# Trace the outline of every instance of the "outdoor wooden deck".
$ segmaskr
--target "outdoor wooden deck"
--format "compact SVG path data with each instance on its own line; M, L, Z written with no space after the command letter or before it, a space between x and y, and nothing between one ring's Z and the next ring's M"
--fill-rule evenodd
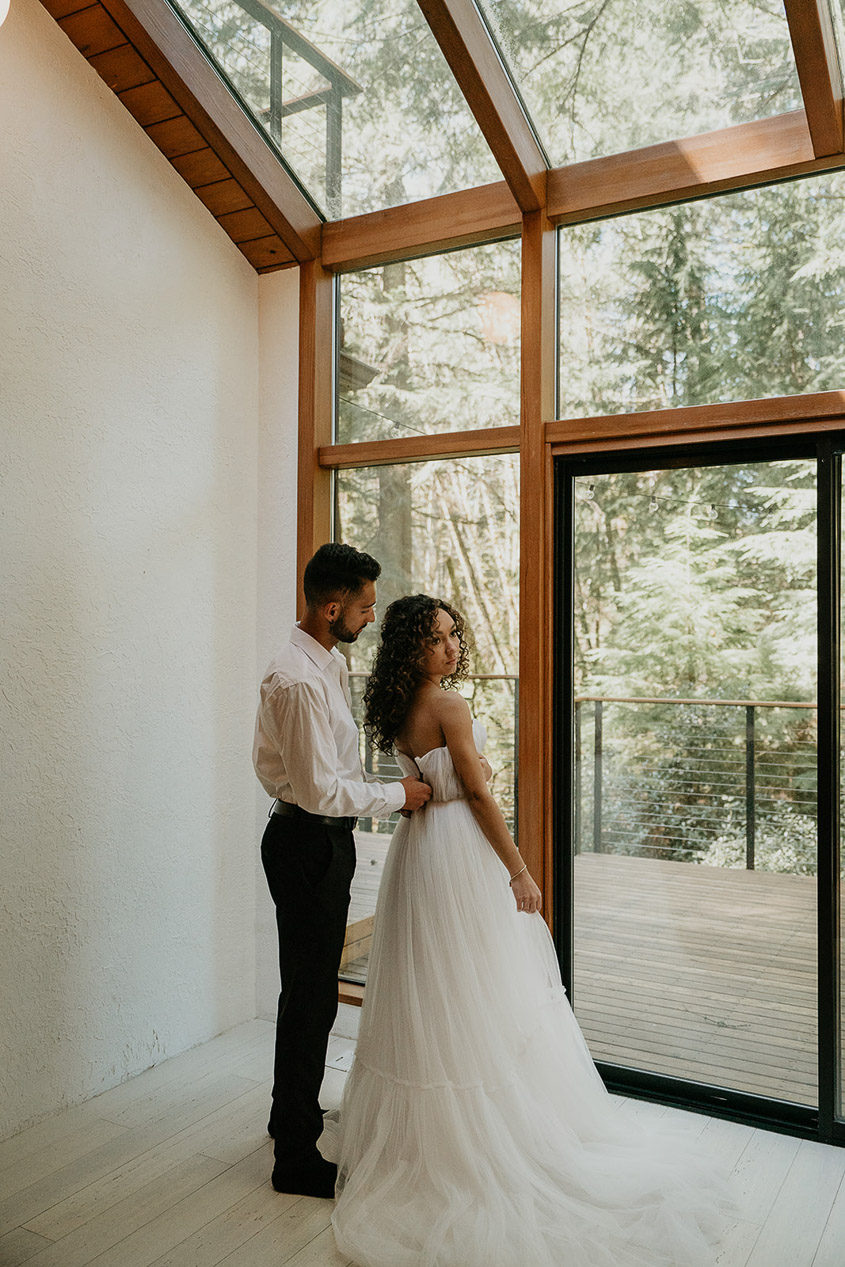
M595 1058L806 1104L817 1102L815 880L808 877L722 869L643 858L582 854L576 860L575 1011Z
M583 854L576 859L576 966L574 1007L594 1058L810 1105L816 1104L816 971L815 880L806 877L711 868L644 858ZM360 918L372 911L389 838L361 833L351 918ZM350 964L351 974L366 972L366 959Z

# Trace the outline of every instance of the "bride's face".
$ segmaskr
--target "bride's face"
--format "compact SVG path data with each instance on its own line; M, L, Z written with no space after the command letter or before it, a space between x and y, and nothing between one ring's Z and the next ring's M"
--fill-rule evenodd
M460 654L460 644L454 620L445 610L439 609L430 637L424 645L421 658L423 673L430 678L440 678L454 674Z

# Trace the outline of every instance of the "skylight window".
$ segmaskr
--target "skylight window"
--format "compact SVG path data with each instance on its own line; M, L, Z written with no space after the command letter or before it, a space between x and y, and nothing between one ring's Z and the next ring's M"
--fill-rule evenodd
M262 0L180 0L179 10L308 193L330 220L371 211L499 180L502 176L415 0L383 0L378 5L359 0L279 0L274 6Z
M776 0L568 0L478 0L554 166L604 156L796 110L803 104L783 4Z

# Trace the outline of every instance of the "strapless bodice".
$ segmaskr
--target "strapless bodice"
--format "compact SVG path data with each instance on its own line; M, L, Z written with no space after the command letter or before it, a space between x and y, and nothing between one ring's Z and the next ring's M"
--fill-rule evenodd
M451 756L446 745L433 749L422 755L415 761L397 750L396 757L404 775L418 775L432 787L432 799L430 803L442 803L464 799L465 791L454 767ZM480 721L473 719L472 725L474 742L479 753L483 752L486 741L486 729Z

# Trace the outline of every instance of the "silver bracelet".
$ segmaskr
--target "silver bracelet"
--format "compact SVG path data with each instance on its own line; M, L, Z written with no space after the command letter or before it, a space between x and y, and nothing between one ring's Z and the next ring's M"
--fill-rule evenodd
M514 880L525 871L527 870L527 863L526 863L515 873L510 878L509 884L512 885L513 881Z

